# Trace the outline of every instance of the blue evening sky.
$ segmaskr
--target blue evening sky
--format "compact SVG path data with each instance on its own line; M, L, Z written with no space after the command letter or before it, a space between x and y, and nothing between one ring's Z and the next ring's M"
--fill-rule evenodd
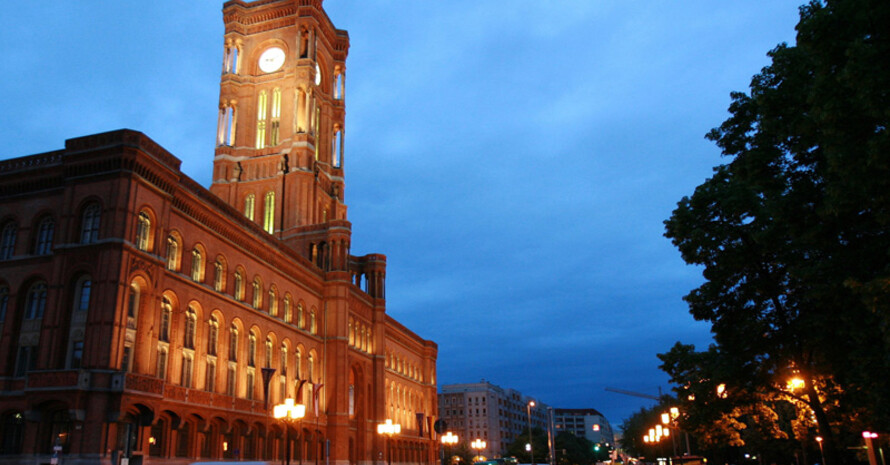
M353 227L352 254L382 253L388 256L387 310L414 332L439 344L438 384L487 381L521 391L555 407L599 409L615 425L651 401L604 391L607 386L654 395L669 385L656 357L679 340L703 348L710 342L709 326L693 320L681 298L701 282L700 271L685 264L663 233L663 223L679 200L704 180L721 160L718 148L702 136L726 118L730 91L746 91L751 77L769 62L766 53L780 42L793 42L800 0L552 0L328 0L324 3L335 26L350 31L351 47L347 63L346 198ZM65 139L126 127L144 132L183 161L182 170L203 185L209 186L216 128L223 31L220 0L86 1L46 0L6 3L0 37L0 130L2 159L60 149Z

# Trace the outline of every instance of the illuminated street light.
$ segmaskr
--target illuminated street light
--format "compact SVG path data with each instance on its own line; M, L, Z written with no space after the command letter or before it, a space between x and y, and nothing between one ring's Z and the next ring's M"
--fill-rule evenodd
M389 465L392 465L391 447L389 447L389 443L393 435L401 434L401 425L396 423L394 424L391 419L387 419L385 422L377 425L377 433L381 435L385 436L384 446L386 456L387 454Z
M283 404L278 404L273 407L273 417L284 422L286 431L285 439L286 443L286 465L289 465L291 456L290 425L298 422L305 417L306 406L302 404L296 404L293 398L286 398Z
M486 441L477 438L470 443L470 447L476 451L476 456L473 461L485 461L485 457L482 454L487 445Z
M534 400L530 400L527 405L528 419L529 433L529 437L528 450L530 454L530 464L535 464L536 463L534 459L532 442L533 444L532 435L532 431L531 408L536 405Z
M451 432L449 430L446 434L441 437L441 441L443 445L448 451L444 455L448 455L448 463L451 463L452 459L450 451L451 447L459 442L459 437Z

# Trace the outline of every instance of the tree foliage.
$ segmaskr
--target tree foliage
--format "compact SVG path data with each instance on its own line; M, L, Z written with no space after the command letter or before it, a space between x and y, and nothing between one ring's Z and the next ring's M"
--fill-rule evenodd
M761 400L780 399L799 403L815 417L830 462L841 458L833 452L850 444L844 436L859 428L890 430L890 385L886 374L890 372L890 109L890 3L876 0L813 1L802 7L795 46L781 44L770 52L771 63L752 79L749 93L733 92L729 119L708 134L728 160L690 196L682 199L666 224L666 234L679 249L685 262L703 267L704 283L685 297L694 318L710 322L717 347L697 359L668 365L677 382L696 383L680 364L690 362L704 379L723 382L737 393ZM788 392L785 381L794 375L806 380L800 392Z

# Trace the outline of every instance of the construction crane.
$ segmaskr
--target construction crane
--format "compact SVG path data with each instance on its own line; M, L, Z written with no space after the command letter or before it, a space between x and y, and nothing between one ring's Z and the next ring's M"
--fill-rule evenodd
M632 391L614 388L606 387L605 390L608 391L626 395L654 400L661 400L661 387L658 388L659 394L658 396L649 395Z

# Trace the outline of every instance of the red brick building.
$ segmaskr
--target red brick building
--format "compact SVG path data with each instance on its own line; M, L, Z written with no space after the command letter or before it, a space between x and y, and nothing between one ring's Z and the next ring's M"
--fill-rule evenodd
M385 308L386 258L382 255L351 256L351 229L344 201L344 90L348 34L335 28L317 0L231 0L224 5L224 62L220 88L220 117L212 185L208 191L181 172L179 160L140 132L123 130L68 140L62 150L0 162L0 464L51 463L56 452L66 464L185 463L197 460L283 460L289 448L293 463L380 464L391 454L393 463L428 463L436 460L436 442L430 427L437 411L436 372L437 345L411 332L388 315ZM305 419L289 425L271 417L271 406L291 397L308 407ZM388 418L401 425L403 431L387 444L375 427Z

